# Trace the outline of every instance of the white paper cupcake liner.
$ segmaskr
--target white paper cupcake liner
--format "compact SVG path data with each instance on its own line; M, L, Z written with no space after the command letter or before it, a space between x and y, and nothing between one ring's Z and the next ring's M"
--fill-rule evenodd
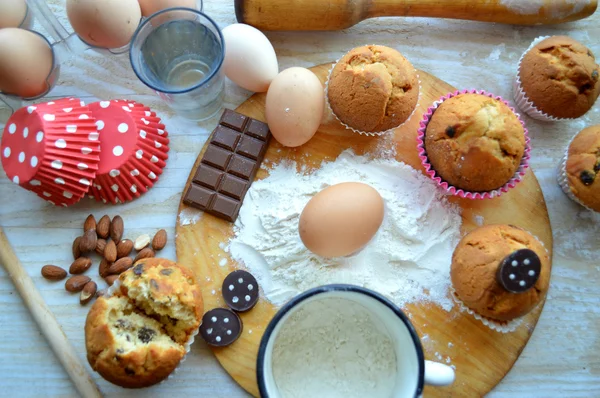
M518 108L524 113L537 120L548 122L554 122L564 120L572 120L576 118L559 118L551 116L536 108L533 102L528 98L521 85L520 74L521 64L524 56L538 44L551 36L540 36L534 40L526 51L522 55L519 60L516 74L513 81L513 98Z
M568 154L571 144L577 135L575 135L569 142L567 146L563 157L559 165L557 173L557 181L559 185L563 191L571 200L585 208L590 211L594 211L575 196L570 187L566 167L567 169Z
M415 73L417 77L419 88L419 90L417 102L413 110L407 119L402 123L390 129L380 132L367 132L361 131L350 126L340 120L333 110L330 104L328 97L328 87L331 75L334 68L337 64L341 58L332 64L328 72L328 76L325 85L325 99L327 107L330 112L340 124L342 124L345 128L361 135L370 136L381 136L390 133L408 123L412 118L419 106L422 94L422 84L417 70L415 68Z

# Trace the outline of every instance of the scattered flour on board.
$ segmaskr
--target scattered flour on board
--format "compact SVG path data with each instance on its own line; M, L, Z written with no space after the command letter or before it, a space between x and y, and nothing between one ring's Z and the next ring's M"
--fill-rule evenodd
M199 220L202 214L202 211L192 208L189 207L184 209L179 213L179 222L182 226L194 224Z
M431 180L409 166L392 159L372 159L355 155L347 149L333 162L322 164L320 169L311 174L296 173L296 164L290 162L281 164L270 170L270 176L263 180L254 182L247 194L234 228L234 234L225 250L230 252L232 258L245 265L258 279L268 300L277 305L281 305L294 296L310 288L331 283L350 283L368 288L383 294L400 306L410 302L427 301L436 303L448 312L454 304L448 293L450 283L449 272L453 250L460 237L461 216L459 207L448 202ZM328 186L349 181L359 181L373 186L382 196L386 206L383 224L373 239L362 251L350 257L340 258L322 258L307 250L301 241L298 232L299 217L306 203L317 193Z

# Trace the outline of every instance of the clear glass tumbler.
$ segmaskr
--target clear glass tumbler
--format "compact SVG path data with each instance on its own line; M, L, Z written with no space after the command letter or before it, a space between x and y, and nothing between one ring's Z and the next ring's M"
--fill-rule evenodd
M211 18L199 11L185 8L172 8L157 13L142 22L135 33L130 46L130 60L134 71L139 79L146 85L151 88L180 115L191 120L202 120L212 117L221 110L224 96L224 79L221 69L225 53L224 42L221 30Z

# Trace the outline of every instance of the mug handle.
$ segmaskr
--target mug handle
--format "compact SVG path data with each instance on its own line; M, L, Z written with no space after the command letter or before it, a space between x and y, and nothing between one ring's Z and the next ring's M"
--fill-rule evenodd
M454 369L446 365L436 362L425 360L425 384L435 386L445 386L449 385L453 383L455 379L455 374Z

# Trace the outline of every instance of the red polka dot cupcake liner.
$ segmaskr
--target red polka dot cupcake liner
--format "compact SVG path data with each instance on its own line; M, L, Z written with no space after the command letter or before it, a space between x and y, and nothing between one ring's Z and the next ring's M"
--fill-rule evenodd
M83 102L75 98L68 98L24 107L15 112L8 121L1 142L2 164L9 179L22 187L35 193L43 199L57 206L69 206L79 201L89 190L98 170L100 147L99 136L94 119L90 110Z
M159 117L147 107L134 101L120 100L94 102L89 105L100 136L100 144L101 148L99 169L90 189L90 196L99 201L112 204L123 203L136 199L151 188L162 173L168 159L169 143L168 134Z
M419 157L427 175L438 184L439 187L449 194L463 198L472 199L489 199L497 197L515 187L522 179L529 167L530 154L531 150L530 139L528 135L528 130L524 122L514 108L500 96L496 96L483 90L476 90L472 89L459 91L445 95L428 108L420 122L417 139L417 145ZM429 162L425 146L425 135L427 127L432 116L440 105L445 101L458 95L467 93L484 95L502 102L510 108L513 113L517 116L524 129L525 143L525 150L519 166L514 176L504 185L498 189L486 192L469 192L451 185L440 177Z

